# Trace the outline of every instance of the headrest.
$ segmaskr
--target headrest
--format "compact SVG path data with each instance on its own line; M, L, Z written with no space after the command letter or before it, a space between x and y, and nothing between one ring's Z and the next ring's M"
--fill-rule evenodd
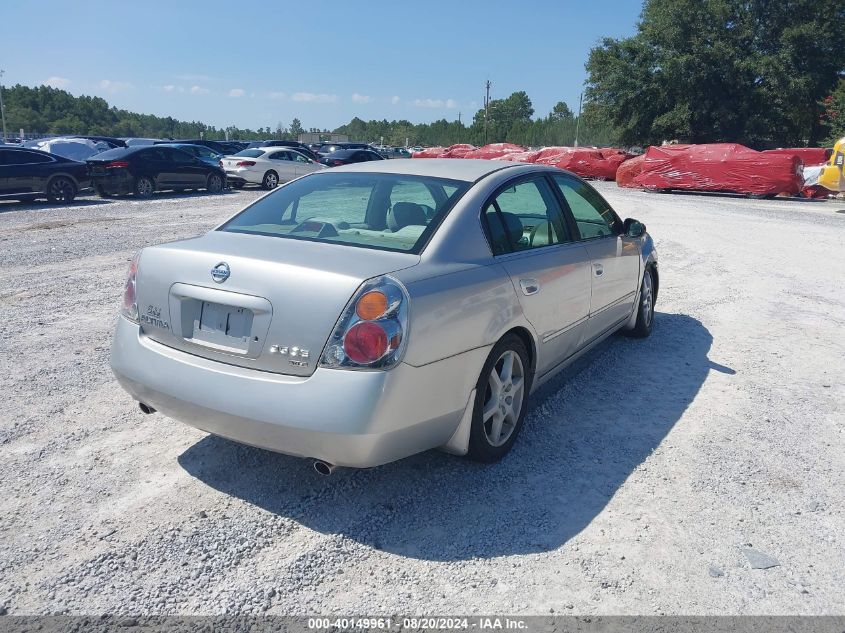
M494 254L502 254L510 251L509 242L515 246L523 236L523 226L518 216L511 213L503 212L500 214L488 214L492 245ZM504 223L504 228L499 220L500 217Z
M387 216L387 224L389 229L394 232L406 226L413 225L427 225L427 220L424 208L420 204L405 202L396 202L391 208Z

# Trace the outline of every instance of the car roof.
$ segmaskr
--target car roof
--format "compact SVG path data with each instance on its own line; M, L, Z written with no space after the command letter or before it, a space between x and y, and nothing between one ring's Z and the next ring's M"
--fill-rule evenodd
M359 163L335 167L331 171L370 172L415 175L473 182L491 173L505 169L525 167L524 163L476 159L408 159L404 160L387 160ZM538 170L544 169L542 165L531 165Z

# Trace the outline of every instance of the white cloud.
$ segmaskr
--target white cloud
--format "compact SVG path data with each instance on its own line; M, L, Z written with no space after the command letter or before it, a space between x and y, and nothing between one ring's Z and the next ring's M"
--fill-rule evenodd
M454 109L458 107L458 102L452 99L447 99L446 102L446 107L450 109Z
M245 90L244 90L240 88L234 88L229 91L228 96L230 97L237 98L241 97L245 95Z
M42 85L50 87L55 88L63 89L67 87L71 84L70 80L66 78L58 76L52 76L42 82Z
M399 104L400 100L400 97L398 96L394 96L391 98L391 102L394 106L395 105Z
M293 94L292 99L298 102L321 103L333 103L337 101L337 96L333 94L298 92Z
M194 95L205 95L210 93L209 89L202 87L198 85L195 85L190 88L190 93Z
M356 93L352 94L352 102L359 104L365 104L369 103L374 100L371 96L363 95Z
M425 98L427 99L416 99L410 102L411 105L415 107L434 108L445 108L454 109L458 107L458 102L452 99L446 99L448 100Z
M131 90L135 87L129 82L113 81L106 79L102 79L99 84L100 89L110 94L115 94Z
M288 95L284 92L270 92L269 94L269 98L275 100L286 100Z

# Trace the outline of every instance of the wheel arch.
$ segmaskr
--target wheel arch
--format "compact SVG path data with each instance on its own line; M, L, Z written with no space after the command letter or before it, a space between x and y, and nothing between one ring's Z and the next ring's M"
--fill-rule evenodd
M536 342L528 329L523 326L515 326L504 333L499 340L500 340L511 334L516 335L524 344L529 356L529 363L532 375L536 373L536 363L537 355Z

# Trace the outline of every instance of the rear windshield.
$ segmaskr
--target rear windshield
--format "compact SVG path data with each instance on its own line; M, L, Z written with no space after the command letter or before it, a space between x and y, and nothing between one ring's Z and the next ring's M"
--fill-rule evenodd
M260 199L222 226L218 230L351 245L361 247L414 253L418 254L452 206L469 187L470 183L445 179L397 174L349 173L327 171L301 178Z
M233 155L235 156L248 157L252 158L256 158L262 156L266 151L255 149L245 149Z

